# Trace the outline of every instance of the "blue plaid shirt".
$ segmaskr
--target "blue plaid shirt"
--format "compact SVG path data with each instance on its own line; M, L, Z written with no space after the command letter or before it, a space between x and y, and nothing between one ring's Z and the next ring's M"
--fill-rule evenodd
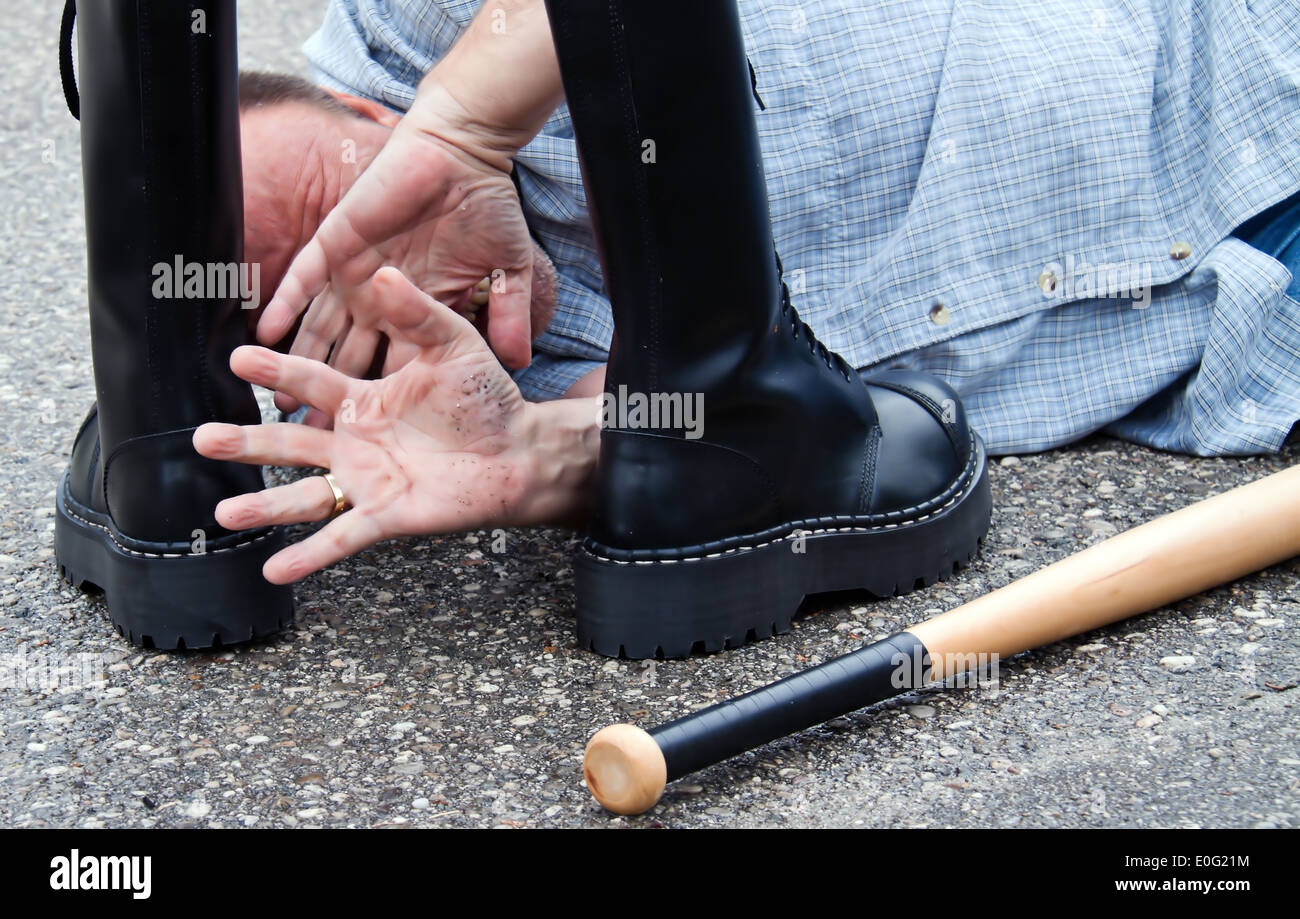
M960 390L975 425L995 453L1030 451L1059 445L1100 429L1154 447L1201 455L1276 451L1300 416L1300 295L1294 206L1263 235L1293 244L1259 248L1231 235L1240 224L1300 191L1300 18L1288 0L1077 0L743 0L739 10L764 109L757 112L775 238L798 309L823 340L857 367L902 366L937 372ZM525 215L559 272L559 312L518 381L530 399L556 397L605 359L613 324L587 215L570 118L562 106L517 158ZM479 0L331 0L323 26L303 47L320 82L405 111L420 81L480 7Z

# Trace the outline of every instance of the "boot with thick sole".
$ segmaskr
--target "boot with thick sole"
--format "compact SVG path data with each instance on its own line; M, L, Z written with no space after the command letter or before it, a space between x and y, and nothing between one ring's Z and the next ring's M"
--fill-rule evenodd
M806 595L864 589L881 598L929 584L970 560L989 526L991 507L984 448L969 427L957 393L933 376L896 370L863 378L819 341L793 308L774 250L754 109L755 101L734 0L546 0L615 328L608 367L596 491L589 531L576 562L578 645L606 655L639 658L719 650L787 630Z
M205 421L258 424L260 413L250 386L230 373L230 351L249 340L241 286L243 221L234 0L81 0L76 10L77 80L71 78L72 3L66 12L61 55L70 108L81 118L92 349L97 400L74 442L70 466L57 492L55 552L61 572L73 585L102 588L111 622L132 642L161 649L202 648L248 640L275 632L293 620L292 591L265 581L261 565L286 542L278 528L232 533L215 523L214 506L224 498L264 488L256 467L201 458L192 447L192 432Z

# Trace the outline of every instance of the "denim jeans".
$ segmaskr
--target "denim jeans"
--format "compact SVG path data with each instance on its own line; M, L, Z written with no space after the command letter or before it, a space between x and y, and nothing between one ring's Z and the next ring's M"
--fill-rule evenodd
M1291 272L1292 278L1286 293L1293 299L1300 300L1300 193L1277 204L1252 218L1237 228L1233 233L1235 237L1278 260ZM1296 423L1287 439L1287 443L1300 443L1300 423Z
M1237 228L1232 235L1276 259L1289 269L1293 278L1287 289L1287 295L1300 300L1300 193L1277 204L1252 218Z

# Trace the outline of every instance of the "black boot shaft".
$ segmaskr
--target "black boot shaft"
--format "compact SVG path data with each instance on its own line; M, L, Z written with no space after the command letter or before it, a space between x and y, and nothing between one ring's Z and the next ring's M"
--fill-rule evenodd
M655 0L651 2L606 2L602 0L546 0L581 159L589 207L615 323L608 378L639 392L704 391L727 379L772 329L780 302L761 153L753 113L756 107L735 4L730 0Z
M228 535L215 523L214 508L221 499L263 487L257 467L203 459L192 449L192 430L206 421L256 424L261 418L251 387L229 371L229 352L249 339L249 313L241 307L253 275L242 264L243 220L235 3L231 0L80 0L77 7L78 75L86 213L91 334L98 409L94 435L82 449L96 449L95 482L83 498L91 502L98 493L121 537L151 544L187 544L197 530L218 541Z
M645 429L618 419L604 430L590 537L604 546L670 547L762 530L772 522L863 510L869 503L875 413L860 381L816 340L784 299L774 250L755 114L757 107L734 0L546 0L562 76L583 167L584 185L616 326L605 388L618 404L625 398L677 398L702 408L696 439L681 429Z
M229 371L228 353L247 339L247 312L241 309L240 278L243 234L242 189L237 94L236 18L234 0L148 2L144 0L81 0L78 4L78 61L92 335L102 449L105 456L130 439L193 427L210 419L251 424L260 419L250 388ZM185 296L185 270L202 270L202 287Z

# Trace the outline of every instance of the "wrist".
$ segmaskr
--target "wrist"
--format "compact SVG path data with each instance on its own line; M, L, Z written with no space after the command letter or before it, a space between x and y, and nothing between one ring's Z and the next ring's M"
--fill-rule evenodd
M518 525L565 525L577 527L585 521L599 452L600 424L600 400L596 398L554 400L541 403L528 403L520 423L519 434L524 453L524 486L514 522Z
M522 138L520 133L482 114L476 115L443 84L432 80L432 73L421 83L416 99L400 126L441 142L462 153L507 175L511 172L513 158L529 138Z
M440 62L422 80L410 113L422 126L508 173L513 156L535 136L564 95L546 11L542 0L497 0L484 6Z

